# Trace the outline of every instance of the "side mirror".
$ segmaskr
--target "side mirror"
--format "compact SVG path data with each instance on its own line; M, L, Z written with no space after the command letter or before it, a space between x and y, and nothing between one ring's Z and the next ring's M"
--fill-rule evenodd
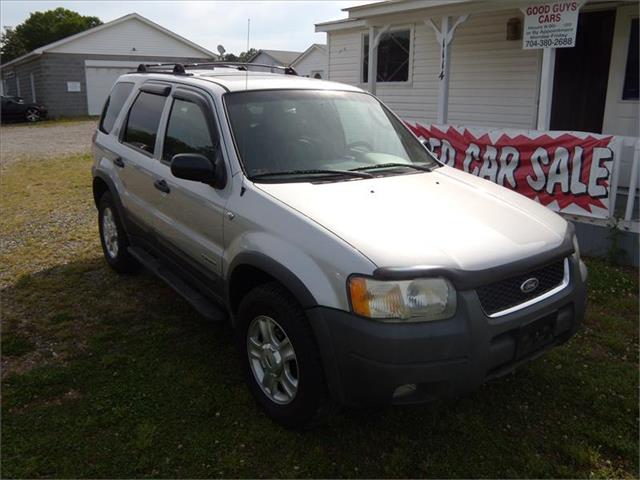
M216 173L216 169L213 163L203 155L191 153L183 153L173 156L171 163L171 173L177 178L205 183L211 185L215 185L217 180Z

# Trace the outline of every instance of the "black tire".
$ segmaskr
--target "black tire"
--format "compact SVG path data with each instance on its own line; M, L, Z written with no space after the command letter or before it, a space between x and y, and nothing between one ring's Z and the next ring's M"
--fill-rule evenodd
M251 392L260 406L274 421L288 428L304 428L316 423L328 405L328 394L319 352L315 339L304 310L287 290L277 282L270 282L258 286L249 292L241 301L236 318L236 334L246 380ZM298 387L294 398L287 405L278 404L265 393L255 376L249 361L247 342L247 336L250 324L257 316L267 316L275 320L287 335L295 351L297 366Z
M36 122L40 120L41 118L41 114L39 109L33 107L29 107L25 113L25 117L28 122Z
M140 265L128 252L128 248L129 244L128 239L110 192L105 192L101 197L98 203L98 219L100 239L104 256L109 266L119 273L130 273L139 269ZM115 241L116 248L108 248L105 237L105 215L111 215L114 221L116 234Z

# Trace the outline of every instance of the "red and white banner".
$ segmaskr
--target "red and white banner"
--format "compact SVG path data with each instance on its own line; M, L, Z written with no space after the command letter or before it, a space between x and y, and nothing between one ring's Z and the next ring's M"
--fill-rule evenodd
M611 174L615 150L613 136L580 132L491 130L453 126L424 125L407 123L417 136L428 141L434 154L445 164L489 180L516 191L552 209L564 213L608 219L609 213Z

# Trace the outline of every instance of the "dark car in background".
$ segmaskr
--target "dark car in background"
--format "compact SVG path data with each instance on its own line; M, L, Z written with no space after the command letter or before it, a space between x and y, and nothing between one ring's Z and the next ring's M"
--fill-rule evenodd
M47 111L44 106L33 103L26 103L21 97L11 96L1 96L0 120L3 122L14 121L19 121L36 122L46 117Z

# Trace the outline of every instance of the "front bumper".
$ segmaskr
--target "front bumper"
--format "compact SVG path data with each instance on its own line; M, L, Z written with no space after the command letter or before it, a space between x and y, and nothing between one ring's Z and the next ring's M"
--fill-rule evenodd
M578 330L584 316L586 305L586 266L570 256L570 284L559 293L526 308L498 318L490 318L483 312L475 290L458 291L458 307L455 317L446 320L403 324L385 323L359 317L347 312L323 307L308 309L309 318L320 348L327 381L332 395L339 403L352 406L377 406L392 403L416 403L466 394L490 379L503 375L525 362L537 357L554 346L565 342ZM518 337L522 335L523 328L537 321L550 325L552 338L539 348L522 355L518 351Z

